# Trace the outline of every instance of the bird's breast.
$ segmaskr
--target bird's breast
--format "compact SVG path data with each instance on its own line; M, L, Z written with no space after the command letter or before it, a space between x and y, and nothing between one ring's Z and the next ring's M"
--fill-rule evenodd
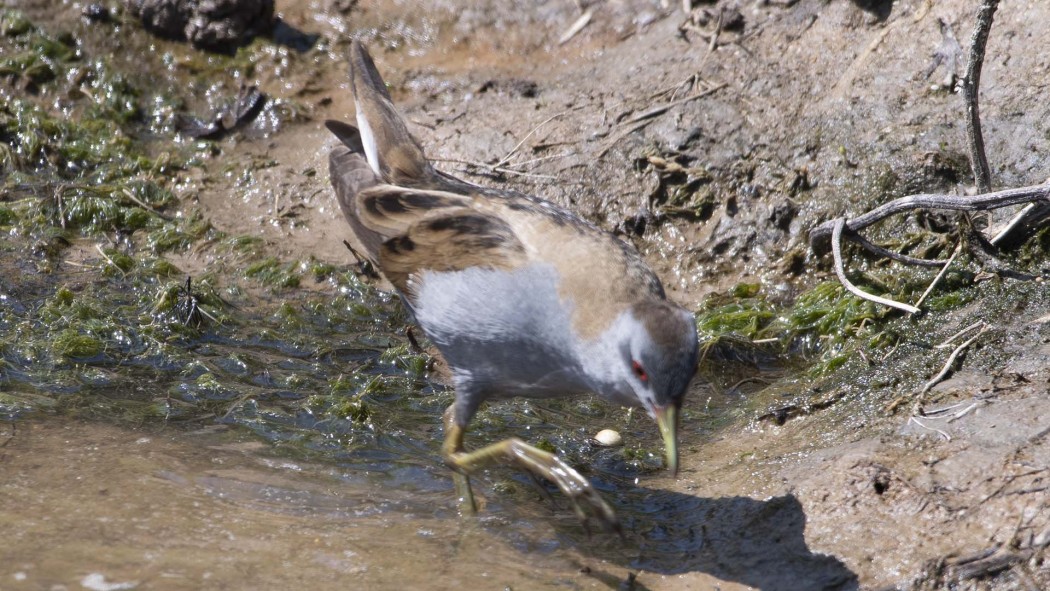
M532 264L509 270L476 267L452 272L424 272L417 278L413 307L416 320L441 351L453 368L469 372L475 380L487 383L508 393L542 396L564 391L586 389L579 356L581 344L572 327L571 317L573 304L559 295L559 278L554 267L544 264Z

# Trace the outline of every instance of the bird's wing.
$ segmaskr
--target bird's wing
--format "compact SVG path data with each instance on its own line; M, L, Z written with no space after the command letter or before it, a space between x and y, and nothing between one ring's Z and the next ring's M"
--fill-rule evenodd
M356 201L356 219L373 241L381 242L374 256L387 279L407 297L412 298L411 279L425 271L449 272L475 267L500 269L517 267L526 261L525 250L517 235L500 216L475 208L475 198L446 192L409 189L390 185L378 185L360 193Z

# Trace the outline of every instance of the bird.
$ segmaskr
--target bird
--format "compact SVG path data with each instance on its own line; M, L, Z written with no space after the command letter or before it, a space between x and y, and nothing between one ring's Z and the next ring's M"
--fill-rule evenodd
M329 154L329 172L334 194L349 227L349 245L377 269L398 294L408 312L449 365L455 399L444 415L443 459L451 470L462 513L477 511L468 476L488 466L510 465L558 486L585 527L592 520L606 530L621 530L615 513L589 480L559 457L514 437L468 452L464 443L467 427L483 402L511 397L560 398L592 393L612 403L644 409L656 422L664 443L666 467L678 474L677 418L698 363L698 336L693 313L668 299L659 279L634 247L551 201L512 190L485 187L459 179L434 168L396 108L370 53L357 39L350 46L350 85L355 105L355 125L332 119L324 123L340 142Z

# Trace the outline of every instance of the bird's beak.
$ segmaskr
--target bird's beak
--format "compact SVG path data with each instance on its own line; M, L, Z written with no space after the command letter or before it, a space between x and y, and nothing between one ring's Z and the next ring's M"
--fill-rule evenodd
M657 407L653 409L654 415L662 437L665 444L665 459L667 468L672 471L673 475L677 477L678 465L677 430L678 424L678 409L676 405L672 404L665 407Z

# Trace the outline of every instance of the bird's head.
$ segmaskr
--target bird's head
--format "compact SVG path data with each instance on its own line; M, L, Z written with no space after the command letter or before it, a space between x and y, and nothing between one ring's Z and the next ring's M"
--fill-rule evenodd
M656 421L665 445L667 467L677 474L678 461L677 440L678 413L698 362L698 339L693 314L669 301L653 299L637 303L624 312L616 326L618 349L615 353L618 398L621 402L645 408Z

